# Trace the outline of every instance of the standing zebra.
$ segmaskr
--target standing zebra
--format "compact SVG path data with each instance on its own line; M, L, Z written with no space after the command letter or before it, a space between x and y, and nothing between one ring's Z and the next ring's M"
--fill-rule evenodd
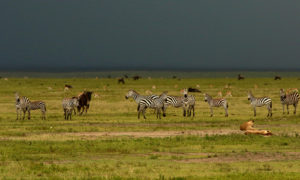
M15 103L17 115L17 120L19 119L19 115L20 115L20 119L22 118L24 121L25 117L27 111L28 113L28 119L30 119L30 102L29 98L25 97L26 96L20 97L18 93L16 93L15 95L16 101L16 105ZM22 110L23 112L23 119L22 116Z
M65 120L66 120L70 119L71 121L72 112L79 104L79 102L77 98L78 97L75 97L71 98L67 98L63 99L62 104L63 107Z
M140 118L140 114L142 111L144 118L145 119L146 119L145 114L146 109L148 108L152 108L156 110L157 116L156 114L157 119L161 119L161 109L163 109L165 101L167 97L167 92L163 92L158 98L153 99L150 97L145 98L140 100L137 110L138 110L138 119Z
M294 114L296 114L296 110L298 103L300 97L298 92L295 91L290 93L286 93L283 89L280 89L280 98L283 109L283 115L284 113L284 107L286 104L287 108L287 114L289 114L289 105L293 105L294 107Z
M31 109L29 110L35 110L40 109L42 113L42 119L46 119L46 114L45 116L46 112L46 104L42 101L32 101L34 102L30 102L29 108Z
M186 89L184 89L184 100L183 100L186 107L187 105L187 116L191 116L192 110L193 112L193 118L195 115L195 97L192 95L188 95L188 90Z
M267 117L272 117L272 100L268 97L264 97L258 98L254 97L251 91L249 91L248 94L248 100L250 100L250 102L253 108L254 112L254 116L256 116L256 107L259 107L266 106L268 110L268 114Z
M164 105L164 106L163 110L164 116L167 108L167 107L171 105L172 106L176 108L178 108L182 107L183 109L183 116L186 116L186 109L188 101L184 96L167 96L167 98Z
M205 93L204 96L205 96L204 100L206 103L207 101L210 107L211 117L213 116L213 107L219 107L223 106L225 111L225 117L228 117L228 104L226 99L224 98L214 99L209 95Z

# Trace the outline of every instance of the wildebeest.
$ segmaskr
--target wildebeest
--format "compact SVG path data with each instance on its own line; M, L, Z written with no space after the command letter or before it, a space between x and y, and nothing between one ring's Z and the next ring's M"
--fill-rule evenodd
M126 74L124 74L124 76L127 80L128 79L128 75Z
M238 74L238 80L244 80L246 78L244 77L240 74Z
M281 77L280 76L276 76L275 75L274 80L281 80Z
M137 76L133 76L133 80L137 80L141 78L140 76L136 75Z
M85 91L81 93L78 96L79 106L78 104L77 108L79 115L83 115L82 114L84 111L84 109L87 114L87 111L89 108L92 95L93 92L89 91ZM82 108L82 112L81 110Z
M121 84L125 84L125 82L124 78L119 78L118 80L118 84L123 83Z
M188 90L188 92L200 92L201 94L201 91L199 89L195 88L193 88L189 87Z
M64 87L69 89L73 88L72 85L65 84L65 86Z

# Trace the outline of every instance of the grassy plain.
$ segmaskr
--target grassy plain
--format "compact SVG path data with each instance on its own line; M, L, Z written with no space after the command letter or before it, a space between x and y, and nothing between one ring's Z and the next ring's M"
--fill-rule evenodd
M299 115L283 115L279 97L279 88L300 88L300 80L290 77L277 82L270 78L248 78L242 81L238 81L234 78L190 78L186 79L146 78L137 81L127 80L125 85L118 85L116 79L76 78L63 79L59 78L16 78L0 79L0 179L33 179L40 178L63 179L88 179L92 178L107 179L256 179L300 179L300 132ZM194 118L182 117L182 109L168 108L167 117L157 120L151 109L146 111L147 120L137 119L136 104L132 99L126 101L124 97L129 89L133 89L145 95L148 89L157 95L167 90L169 95L181 95L180 90L186 87L196 87L198 84L201 91L216 97L220 90L225 96L227 91L231 91L233 97L228 97L229 105L229 117L225 118L223 108L214 109L215 117L210 117L209 106L204 102L203 93L193 93L196 97L196 114ZM99 96L93 96L90 109L87 115L79 116L73 116L72 120L64 120L61 101L64 97L72 97L85 89L92 91ZM40 120L40 111L33 111L31 120L16 120L14 101L14 95L16 91L32 100L44 100L47 105L47 120ZM265 107L257 109L257 117L253 117L253 112L247 100L247 90L252 90L254 95L259 96L267 95L273 99L273 118L266 118L267 112ZM271 130L275 135L271 137L253 136L247 136L239 131L239 125L249 119L254 120L257 128ZM64 91L64 84L71 84L74 88L68 91ZM290 112L294 111L291 106Z

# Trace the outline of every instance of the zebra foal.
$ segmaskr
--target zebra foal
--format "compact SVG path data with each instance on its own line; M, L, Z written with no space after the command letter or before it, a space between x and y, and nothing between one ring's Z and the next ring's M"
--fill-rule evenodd
M296 114L296 110L298 103L300 97L298 92L295 91L290 93L285 92L283 89L280 89L280 99L283 109L283 114L285 113L284 111L284 107L286 104L287 108L287 114L289 114L289 105L293 105L294 107L294 114Z
M213 116L213 107L219 107L223 106L223 107L225 111L225 117L228 117L228 106L229 108L227 100L223 98L218 99L214 99L209 95L205 93L204 96L204 101L208 103L210 107L211 117Z
M253 108L254 112L254 116L256 116L256 107L259 107L266 106L268 110L268 114L267 117L272 117L272 102L271 98L267 97L263 97L259 98L254 97L254 96L250 90L248 93L248 100L250 100L250 102Z
M76 107L79 106L79 102L77 97L72 97L74 98L67 98L63 99L62 104L62 105L64 112L64 116L65 120L66 120L70 119L71 121L72 111L76 112L75 111Z
M137 110L138 110L138 119L140 119L140 114L142 111L144 119L146 119L145 114L145 112L147 108L151 108L156 110L156 115L157 119L161 119L161 108L163 111L165 101L167 97L167 92L163 92L158 98L152 99L150 98L152 97L145 98L140 100ZM165 116L164 113L163 116Z

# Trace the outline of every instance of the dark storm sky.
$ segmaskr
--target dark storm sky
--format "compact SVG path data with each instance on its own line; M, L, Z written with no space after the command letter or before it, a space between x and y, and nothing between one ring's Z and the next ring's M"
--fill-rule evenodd
M193 1L183 0L138 0L134 1L126 0L36 0L21 0L17 1L3 0L0 4L0 53L1 69L45 69L57 68L132 69L267 69L300 69L300 1L292 1L274 0L270 1L254 0L243 1L239 0L197 0Z

